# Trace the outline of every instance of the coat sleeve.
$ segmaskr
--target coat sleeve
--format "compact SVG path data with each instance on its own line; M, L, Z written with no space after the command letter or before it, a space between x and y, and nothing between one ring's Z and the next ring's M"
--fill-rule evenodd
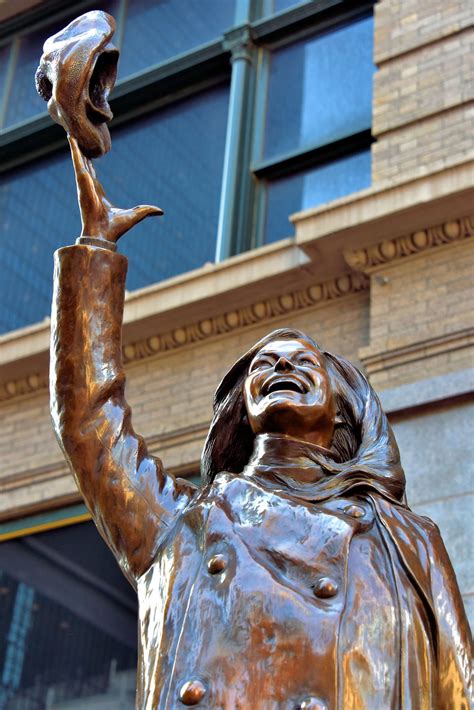
M175 479L164 471L161 461L149 454L144 440L134 432L131 421L131 411L124 398L125 378L121 356L121 334L127 261L124 256L99 247L78 245L61 249L55 255L50 378L51 410L55 432L84 499L101 534L116 556L123 570L132 583L149 567L158 548L176 517L196 493L197 488L183 480Z
M469 710L472 706L472 637L454 571L437 526L432 523L430 535L430 566L431 590L438 631L438 707L443 708L459 708L459 710Z

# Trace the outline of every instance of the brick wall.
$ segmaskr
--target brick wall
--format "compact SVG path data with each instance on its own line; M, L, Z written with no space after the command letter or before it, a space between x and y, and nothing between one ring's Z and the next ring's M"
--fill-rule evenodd
M218 382L233 362L257 340L273 329L290 325L307 332L318 340L322 347L344 355L357 362L357 353L368 337L368 291L363 291L336 300L322 307L306 308L287 317L273 319L233 333L174 350L163 355L138 361L127 367L127 398L133 409L133 422L136 430L151 441L153 451L161 454L167 467L187 470L198 462L211 414L212 397ZM4 464L0 471L0 483L20 475L17 486L13 479L7 496L3 496L0 505L0 515L26 505L45 504L67 494L74 494L75 488L52 432L47 391L38 394L14 399L0 405L0 459Z
M469 2L430 0L382 0L375 8L375 61L379 69L374 78L373 132L377 140L373 147L373 181L387 180L400 181L427 174L464 160L474 153L474 5Z
M362 362L367 366L372 382L376 388L382 389L469 367L472 363L472 330L474 326L473 295L472 239L444 246L379 267L371 274L370 319L370 345L360 351Z

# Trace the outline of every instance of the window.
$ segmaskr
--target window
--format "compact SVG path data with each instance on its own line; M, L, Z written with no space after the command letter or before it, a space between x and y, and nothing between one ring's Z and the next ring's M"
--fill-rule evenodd
M348 24L344 24L277 49L271 53L262 73L266 72L268 85L265 129L262 133L263 138L256 151L254 174L264 182L266 194L265 218L263 234L263 243L271 242L288 235L291 230L288 214L327 202L370 185L370 134L372 103L372 45L373 25L371 17L363 17Z
M137 606L135 593L121 573L111 553L99 537L91 521L44 532L23 536L0 543L0 697L0 707L5 709L70 707L79 709L97 706L107 708L134 707L137 643Z
M111 200L122 207L148 202L162 206L166 216L138 225L121 247L131 261L126 288L133 290L245 250L291 235L290 213L327 202L370 185L372 50L372 0L305 0L105 0L100 6L117 18L116 43L120 46L119 79L111 100L115 117L112 127L113 151L95 165ZM4 271L0 288L3 309L0 333L34 323L48 316L51 293L52 251L77 237L80 226L71 166L62 129L52 123L33 87L33 77L44 39L79 13L98 5L85 0L74 5L46 0L39 6L0 25L0 210L2 217L0 256Z

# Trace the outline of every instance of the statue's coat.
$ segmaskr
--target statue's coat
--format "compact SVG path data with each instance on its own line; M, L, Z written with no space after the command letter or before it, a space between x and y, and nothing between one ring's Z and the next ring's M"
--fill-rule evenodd
M53 303L51 385L53 417L56 433L99 530L113 551L139 596L140 632L137 709L178 708L199 700L199 707L234 709L309 708L422 710L469 707L469 633L455 577L436 526L366 483L364 487L314 502L294 493L290 483L277 489L262 477L221 473L203 490L165 473L160 460L150 455L143 440L134 433L124 394L125 379L121 361L121 328L126 259L117 253L86 245L61 249L56 256L55 289ZM188 695L181 689L192 680Z

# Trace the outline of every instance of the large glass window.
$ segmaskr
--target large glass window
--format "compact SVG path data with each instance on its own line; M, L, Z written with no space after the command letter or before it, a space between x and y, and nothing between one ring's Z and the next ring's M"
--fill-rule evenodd
M271 59L264 155L266 159L290 152L330 143L368 128L371 124L373 63L372 56L372 40L373 24L370 17L351 24L294 44L272 53Z
M234 24L235 0L159 0L134 0L127 5L124 31L123 49L120 61L120 75L123 77L164 61L216 38Z
M264 240L266 244L291 235L292 229L288 216L293 213L325 203L356 191L369 184L371 165L370 151L366 150L362 152L351 155L326 163L315 168L269 182L267 190L267 213Z
M133 290L198 267L214 259L229 89L225 85L201 93L112 131L113 151L96 163L98 173L112 202L124 208L139 203L157 204L166 210L165 216L148 220L137 226L129 237L124 237L122 250L130 259L127 288ZM4 271L0 284L0 331L4 332L39 321L50 313L52 285L52 255L55 249L73 242L80 232L80 222L71 161L68 152L62 152L0 176L0 212L2 216L2 231L0 239L0 258Z
M99 536L92 523L88 522L0 543L0 710L34 710L109 708L134 708L137 643L137 609L135 593L122 575L114 558Z
M142 222L120 244L130 261L127 289L137 289L246 249L287 237L293 231L288 219L290 213L327 202L370 185L370 132L373 77L371 0L355 4L289 0L104 0L100 7L117 17L116 43L120 46L119 81L110 101L116 118L112 125L113 151L95 164L110 200L121 207L150 202L165 209L165 217ZM4 269L0 283L1 312L0 333L37 322L50 313L52 251L76 238L80 227L71 162L65 150L57 151L64 134L47 116L46 106L34 90L34 74L45 39L81 12L98 6L84 0L76 6L51 4L51 15L32 8L33 21L19 20L11 32L0 30L0 77L4 83L0 104L0 255ZM251 25L248 43L247 23Z
M290 235L293 231L287 217L293 212L319 205L368 186L371 178L370 147L370 132L372 107L373 43L373 23L371 17L364 17L275 50L270 55L269 68L263 67L262 72L267 74L268 88L264 137L258 148L255 163L255 174L262 182L265 201L262 242L269 243Z

